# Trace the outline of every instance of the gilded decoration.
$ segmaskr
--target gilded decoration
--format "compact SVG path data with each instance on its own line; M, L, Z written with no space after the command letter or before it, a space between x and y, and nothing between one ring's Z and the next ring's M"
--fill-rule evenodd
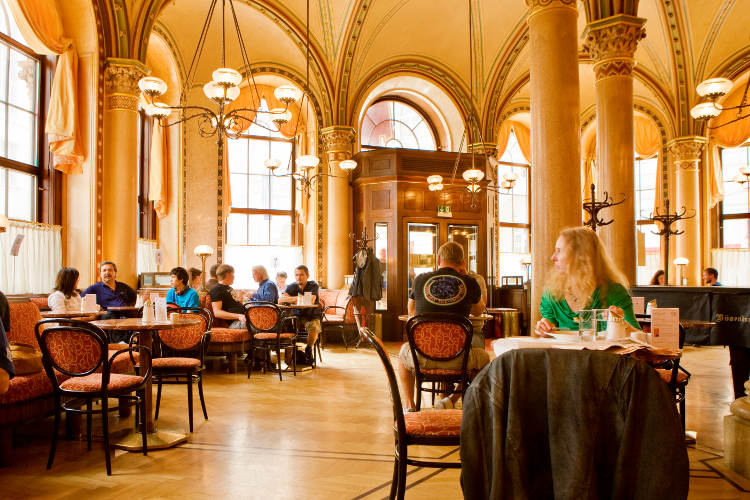
M666 145L675 167L685 169L693 169L697 168L700 161L703 150L707 142L705 137L696 136L692 137L683 137L672 140Z
M355 139L355 133L353 127L343 126L335 126L324 128L321 132L321 137L323 149L327 156L328 161L339 161L351 158L352 154L352 149Z
M139 79L146 74L139 63L135 62L131 63L122 63L109 60L106 65L105 70L104 80L107 97L107 110L129 110L137 112L139 91L138 84Z
M635 64L634 57L638 42L645 37L644 19L622 15L595 22L588 25L585 34L584 49L594 61L594 69L597 80L615 76L631 76Z
M543 9L550 8L563 8L575 11L577 16L577 0L526 0L526 3L530 8L529 18Z

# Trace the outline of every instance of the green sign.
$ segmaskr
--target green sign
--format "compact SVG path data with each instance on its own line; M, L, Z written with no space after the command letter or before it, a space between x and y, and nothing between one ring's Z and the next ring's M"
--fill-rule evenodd
M448 205L438 205L437 210L437 216L440 217L448 217L448 218L452 217L451 207Z

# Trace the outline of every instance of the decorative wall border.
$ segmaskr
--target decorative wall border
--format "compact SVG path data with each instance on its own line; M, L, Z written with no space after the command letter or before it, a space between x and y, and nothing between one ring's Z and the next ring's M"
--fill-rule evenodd
M103 259L103 142L103 123L105 104L104 85L104 70L106 59L106 52L105 35L100 8L98 2L92 2L96 22L98 55L98 65L96 107L96 158L94 166L95 172L94 180L95 184L95 215L94 222L95 226L94 233L94 262L90 263L92 276L97 276L95 270Z

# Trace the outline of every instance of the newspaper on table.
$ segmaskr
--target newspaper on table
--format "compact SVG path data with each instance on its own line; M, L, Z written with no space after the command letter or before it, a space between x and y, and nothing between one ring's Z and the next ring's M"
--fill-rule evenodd
M680 350L653 345L630 338L624 338L613 340L581 341L563 341L553 338L541 338L522 336L496 339L491 344L496 355L499 356L513 349L528 348L545 348L607 351L621 355L631 355L640 359L651 361L661 361L680 357Z

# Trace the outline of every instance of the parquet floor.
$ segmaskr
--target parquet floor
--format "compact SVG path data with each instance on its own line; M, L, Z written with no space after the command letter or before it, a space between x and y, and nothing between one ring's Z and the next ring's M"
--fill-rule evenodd
M204 382L210 420L204 421L198 407L195 412L196 425L186 444L172 449L152 452L146 457L138 453L114 452L112 477L106 477L100 440L88 452L83 441L61 441L52 471L45 470L52 421L45 419L21 430L14 455L15 465L0 470L0 498L146 498L379 499L387 497L392 470L391 412L384 374L372 350L347 351L336 347L327 349L319 369L284 378L282 383L275 374L254 374L249 381L244 374L208 373ZM693 374L688 390L688 428L698 432L697 446L691 447L691 499L750 499L750 482L734 476L722 466L722 417L727 414L731 391L727 351L719 347L688 349L682 362ZM433 469L409 469L407 497L411 499L460 499L459 471L437 471ZM165 386L159 427L187 431L186 395L183 386ZM111 417L116 430L132 425L132 418ZM428 450L431 456L458 457L455 449ZM388 345L395 354L398 345Z

